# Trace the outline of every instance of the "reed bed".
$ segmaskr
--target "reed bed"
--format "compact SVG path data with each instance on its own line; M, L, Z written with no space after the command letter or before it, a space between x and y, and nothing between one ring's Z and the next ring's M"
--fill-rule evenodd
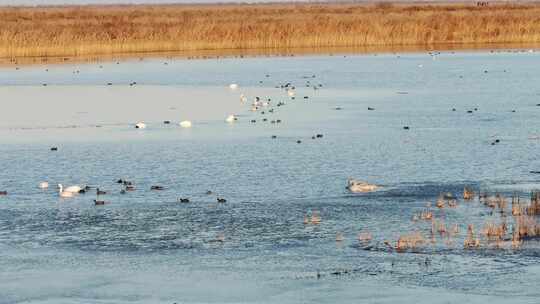
M484 192L479 192L477 201L475 198L475 191L470 187L464 187L463 202L470 202L475 201L489 210L488 217L477 231L474 223L466 222L446 224L446 216L445 205L456 209L460 203L452 193L440 193L437 199L436 206L439 211L439 216L434 215L429 202L419 213L414 214L412 220L414 227L414 232L404 232L398 236L395 246L391 241L383 241L386 245L399 252L415 251L426 245L425 239L430 239L433 246L437 246L438 241L447 248L452 248L455 242L460 236L460 225L466 225L467 232L463 239L463 248L471 250L483 249L502 250L520 250L525 243L530 241L537 242L540 238L540 224L537 219L540 214L540 191L532 191L529 198L523 198L516 194L511 197L511 209L508 205L508 198L499 193L491 194ZM430 226L426 226L424 222L429 222Z
M64 56L81 56L122 53L265 49L270 50L310 48L383 46L388 49L398 46L418 45L426 48L432 48L442 44L493 44L540 43L540 4L499 4L484 6L472 4L263 4L254 5L236 4L232 5L139 5L117 6L49 7L28 8L18 7L0 7L0 58Z

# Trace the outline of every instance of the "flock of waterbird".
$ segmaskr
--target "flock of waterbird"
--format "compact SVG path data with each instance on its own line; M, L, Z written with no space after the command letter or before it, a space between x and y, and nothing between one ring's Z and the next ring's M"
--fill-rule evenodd
M488 248L503 249L519 249L525 241L540 237L540 227L536 218L540 213L540 192L532 192L529 200L525 201L515 194L512 198L512 207L508 211L506 198L500 194L490 195L482 192L475 198L475 192L467 186L463 192L463 201L468 203L476 200L491 210L491 215L499 217L488 220L480 231L475 230L473 223L466 224L467 233L463 243L463 248L468 249ZM429 228L416 227L413 232L402 234L394 242L387 240L382 241L385 247L398 252L415 251L430 244L436 244L438 239L448 247L453 246L455 238L459 236L461 229L460 224L446 225L444 215L437 218L429 202L424 209L410 220L415 224L427 223ZM281 101L274 103L272 99L255 96L249 107L250 112L257 112L261 114L272 113L279 107L286 106L285 102ZM346 185L347 190L353 193L365 193L381 190L381 186L349 178ZM66 199L90 192L94 188L90 186L73 185L65 187L58 183L58 196ZM458 200L456 196L450 193L440 195L436 202L436 208L440 210L458 208ZM365 249L373 248L374 237L370 231L365 230L358 234L357 239ZM312 211L304 216L304 225L318 225L322 223L322 217L319 211ZM295 84L289 82L275 86L284 90L288 99L295 100L297 93ZM117 183L123 186L119 193L124 194L131 191L136 191L134 183L120 178ZM95 188L96 197L93 201L97 205L103 205L109 203L99 198L109 193L99 188ZM311 83L316 75L302 77L306 80L305 86L317 90L324 86L320 83ZM240 118L235 114L229 114L225 119L225 123L236 123ZM194 124L189 120L183 120L177 124L183 128L191 128ZM148 125L144 122L138 122L133 126L137 129L146 129ZM335 240L342 243L346 238L343 233L337 232ZM239 91L240 85L233 83L228 86L231 91ZM160 191L166 188L159 185L152 185L150 191ZM240 101L243 105L248 103L248 96L240 94ZM49 183L45 181L38 184L40 189L49 189ZM181 203L190 203L190 198L182 197L177 200ZM222 197L216 196L216 201L221 204L228 201ZM281 124L281 119L271 119L272 124ZM434 58L441 53L430 51L429 55ZM312 139L322 138L323 134L312 135ZM221 233L217 240L222 242L226 239ZM475 108L466 111L470 114L479 110ZM8 191L0 191L0 196L6 196ZM496 139L490 144L495 145L501 141ZM375 111L375 107L368 107L367 111ZM212 191L208 190L206 195L215 195ZM509 213L512 217L513 223L509 224ZM130 82L129 86L134 86L138 82ZM257 119L250 119L250 123L256 123ZM52 147L51 151L58 151L58 147ZM163 124L171 124L171 121L165 120ZM409 131L410 127L405 125L403 129ZM269 118L263 117L262 121L267 122ZM304 95L303 99L307 100L310 96ZM407 92L398 92L398 94L407 94ZM334 110L342 110L339 106ZM423 69L423 64L417 66ZM278 138L275 134L271 138ZM74 73L80 73L77 69Z

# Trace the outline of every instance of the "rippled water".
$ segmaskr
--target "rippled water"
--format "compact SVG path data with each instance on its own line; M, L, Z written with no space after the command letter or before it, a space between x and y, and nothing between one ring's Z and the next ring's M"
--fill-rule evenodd
M492 216L479 202L462 203L457 208L434 211L436 216L460 225L462 233L450 247L440 242L412 252L397 253L383 244L384 240L395 241L399 235L416 230L428 234L430 223L414 223L409 219L442 192L460 193L465 185L509 195L516 191L524 197L538 186L539 176L529 172L538 169L540 94L539 52L499 53L478 52L472 53L415 54L202 60L150 60L71 65L9 67L0 70L0 189L9 193L0 197L0 303L43 303L328 302L413 303L501 302L538 303L537 281L540 277L538 241L532 239L522 250L462 250L467 222L479 226ZM93 206L94 192L63 200L56 194L56 183L90 185L108 191L105 206ZM346 179L352 176L382 185L382 190L368 194L349 194L345 188ZM256 96L273 100L274 113L249 112L251 100ZM359 246L356 235L361 231L370 231L375 238L370 247ZM303 225L304 214L319 211L323 221L318 225ZM136 191L120 194L119 177L135 182ZM279 85L290 82L296 86L296 99L292 100ZM181 129L176 123L187 118L193 121L192 129ZM223 121L228 114L238 114L239 120L231 126ZM52 185L48 190L37 189L38 182L46 180ZM133 124L144 120L149 128L136 131ZM152 184L165 186L164 191L150 191ZM179 197L190 197L190 204L177 203ZM245 105L239 101L240 92L250 99ZM338 231L345 235L344 242L335 242ZM230 91L229 83L238 83L241 89ZM216 196L228 199L226 204L216 203ZM311 139L314 134L324 134L323 138Z

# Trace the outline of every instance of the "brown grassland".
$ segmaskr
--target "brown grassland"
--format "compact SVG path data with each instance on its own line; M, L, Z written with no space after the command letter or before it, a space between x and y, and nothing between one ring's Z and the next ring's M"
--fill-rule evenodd
M485 44L540 43L540 4L491 4L479 7L474 4L378 4L263 4L253 5L243 4L217 5L134 5L62 7L0 7L0 57L5 58L102 55L122 53L199 51L216 50L247 50L251 49L272 50L305 48L316 49L332 47L355 47L378 46L385 48L416 45L428 48L442 44L478 45Z

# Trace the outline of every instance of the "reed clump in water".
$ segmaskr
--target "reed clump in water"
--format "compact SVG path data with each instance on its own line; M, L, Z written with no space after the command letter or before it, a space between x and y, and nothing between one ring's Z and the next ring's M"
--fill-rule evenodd
M404 4L384 5L362 4L236 4L232 5L157 5L14 8L0 8L0 57L12 58L30 56L81 56L85 55L144 52L215 50L278 49L381 46L388 48L411 45L419 45L427 48L441 44L540 43L540 4L499 4L481 7L469 4Z
M473 189L469 187L464 187L463 195L463 199L466 200L470 200L474 199L475 194Z

